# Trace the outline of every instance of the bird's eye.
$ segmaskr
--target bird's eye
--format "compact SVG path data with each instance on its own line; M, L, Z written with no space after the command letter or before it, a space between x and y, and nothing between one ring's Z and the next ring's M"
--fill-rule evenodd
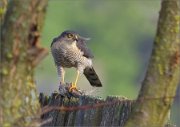
M70 33L68 34L67 35L68 38L72 38L74 36Z

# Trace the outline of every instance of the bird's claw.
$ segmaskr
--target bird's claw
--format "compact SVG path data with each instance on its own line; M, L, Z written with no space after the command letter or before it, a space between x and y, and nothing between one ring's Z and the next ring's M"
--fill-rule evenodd
M67 83L64 85L59 85L59 95L62 97L68 97L69 100L71 97L73 97L77 98L83 94L79 89L78 91L76 84L74 83ZM57 96L55 96L55 99L59 97Z
M70 89L69 87L69 92L73 92L71 91L74 90L78 91L77 88L76 84L74 83L72 83Z

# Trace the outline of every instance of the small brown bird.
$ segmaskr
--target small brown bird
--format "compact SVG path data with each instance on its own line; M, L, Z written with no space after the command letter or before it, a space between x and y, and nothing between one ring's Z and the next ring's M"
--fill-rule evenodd
M79 76L79 75L83 73L88 80L92 86L100 87L102 86L101 82L98 77L98 76L93 68L92 62L93 56L91 52L88 48L86 44L86 41L90 39L86 38L85 38L81 36L75 32L71 31L64 31L61 35L53 39L52 43L51 44L51 49L52 55L54 59L55 64L57 67L58 75L61 77L60 82L60 83L64 84L64 80L65 72L64 68L68 68L75 67L77 70L77 75L75 81L74 83L73 81L71 88L68 90L70 91L73 89L77 89L77 84Z

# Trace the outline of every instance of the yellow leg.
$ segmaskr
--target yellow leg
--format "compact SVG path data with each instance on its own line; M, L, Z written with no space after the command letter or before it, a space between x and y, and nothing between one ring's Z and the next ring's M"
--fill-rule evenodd
M69 90L70 91L72 91L72 89L77 89L77 84L79 77L80 73L81 72L77 71L77 75L74 83L72 83L72 85Z
M65 75L63 71L62 78L62 84L66 83L64 81L64 79Z
M77 85L77 81L78 81L80 73L78 72L80 71L77 71L77 75L75 81L75 87Z
M65 84L65 80L64 79L65 75L65 71L63 70L62 69L61 79L60 80L60 84Z

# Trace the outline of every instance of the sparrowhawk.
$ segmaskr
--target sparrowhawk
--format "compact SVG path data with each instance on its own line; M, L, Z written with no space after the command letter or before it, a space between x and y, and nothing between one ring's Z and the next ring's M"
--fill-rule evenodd
M73 82L70 89L69 88L70 92L72 89L77 89L77 82L80 74L81 76L82 72L88 80L91 85L93 86L100 87L102 86L101 81L100 81L98 76L93 68L92 62L93 56L91 52L88 48L86 44L86 41L90 39L86 38L85 38L81 36L75 32L71 31L64 31L62 34L55 38L53 40L51 44L51 49L52 55L54 59L55 64L57 67L58 74L60 77L60 83L64 84L64 80L65 72L64 68L68 68L75 67L77 70L77 75L75 81L76 82Z

